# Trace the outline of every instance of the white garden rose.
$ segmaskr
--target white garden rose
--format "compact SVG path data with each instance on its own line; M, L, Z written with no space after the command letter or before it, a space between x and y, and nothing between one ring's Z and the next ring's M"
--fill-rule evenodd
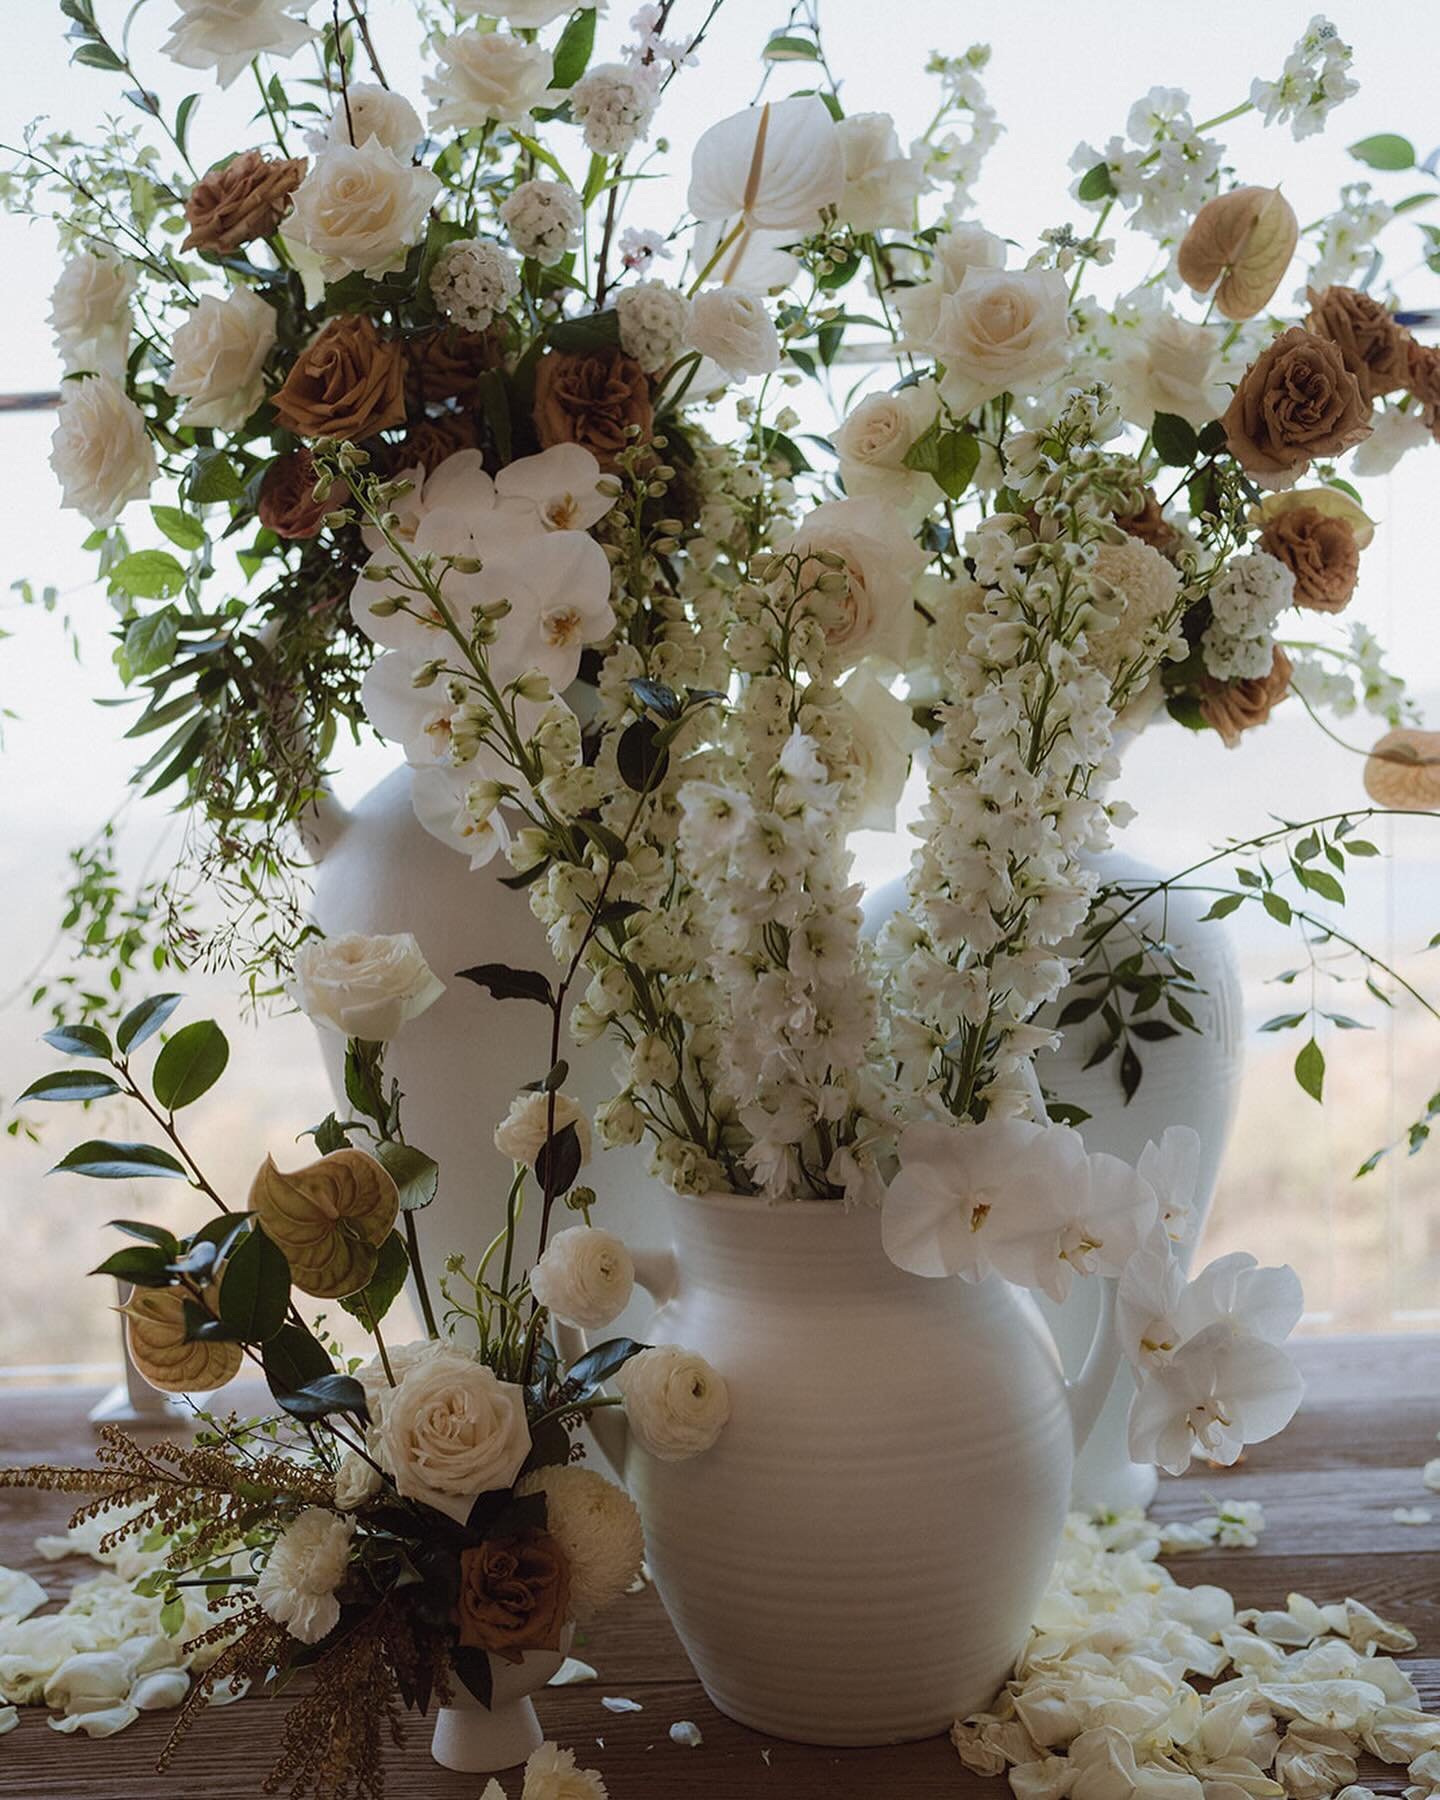
M323 136L311 144L318 154L327 144L360 145L374 137L386 148L408 161L424 135L424 126L414 106L402 95L375 83L351 82L341 104L337 105Z
M177 16L171 24L171 34L161 49L184 68L214 69L221 86L228 87L259 54L286 58L320 34L301 17L312 0L177 0Z
M1113 383L1125 419L1149 430L1158 411L1178 415L1198 429L1221 412L1229 402L1229 390L1214 379L1219 337L1208 327L1181 319L1165 308L1145 318L1115 359Z
M793 535L775 545L777 553L802 555L801 584L812 586L830 572L844 575L843 589L840 593L814 592L806 603L818 619L842 670L870 656L902 668L909 654L914 628L913 586L927 559L894 509L875 497L825 502L811 509ZM818 551L842 558L843 569L834 572L820 562Z
M49 461L62 486L64 507L79 511L97 528L113 524L127 503L147 495L157 472L155 452L147 433L143 415L114 377L101 373L64 385Z
M545 1466L524 1476L516 1487L518 1496L544 1492L547 1514L545 1530L560 1543L570 1574L570 1602L574 1616L584 1623L626 1592L639 1574L644 1555L644 1535L638 1511L627 1492L591 1468L567 1464Z
M692 299L689 338L690 346L712 360L733 380L771 373L780 366L779 338L762 297L735 287L716 287L703 290Z
M1068 360L1068 291L1064 277L1056 270L1009 271L970 267L956 291L943 300L936 328L926 347L945 368L939 383L942 396L955 415L962 417L987 400L1006 392L1029 398L1063 372Z
M176 332L171 344L172 370L166 384L167 392L187 400L179 421L185 426L237 430L265 398L264 364L276 341L276 312L251 289L239 287L223 298L205 294Z
M872 232L887 228L900 228L911 224L915 202L926 185L923 160L903 155L891 115L883 113L859 113L842 118L835 126L844 152L845 180L838 216L858 232Z
M382 1478L372 1462L353 1450L347 1452L339 1464L335 1478L335 1504L342 1511L351 1512L378 1494L383 1486Z
M960 285L969 267L1002 269L1006 264L1007 248L1004 240L974 222L960 222L941 234L932 247L932 262L928 278L914 286L893 291L892 302L904 329L904 344L913 350L923 347L936 330L943 301Z
M550 1095L540 1092L525 1092L516 1096L506 1117L495 1129L494 1142L498 1151L512 1160L534 1168L536 1158L547 1140ZM582 1164L589 1161L591 1150L591 1132L588 1117L576 1101L568 1095L557 1093L554 1097L554 1126L557 1134L568 1124L574 1124L580 1144Z
M461 1350L442 1345L410 1366L388 1398L374 1436L379 1458L400 1493L464 1523L478 1495L510 1486L516 1478L532 1446L521 1387L500 1381L492 1369Z
M937 486L929 474L905 467L904 458L918 439L935 423L939 408L938 387L928 379L890 392L871 394L857 404L833 436L839 461L840 473L848 495L855 498L874 496L918 517L929 509L938 496Z
M336 141L318 155L294 195L285 230L286 237L303 245L318 258L324 279L331 282L355 271L375 277L403 262L408 250L423 235L427 214L443 183L430 171L416 166L374 136L357 145Z
M263 1611L303 1644L314 1644L326 1636L340 1620L340 1606L334 1595L347 1570L354 1521L317 1506L305 1509L278 1538L258 1578L253 1595Z
M624 1409L631 1433L643 1449L661 1461L684 1460L713 1447L730 1415L730 1397L724 1380L703 1357L672 1344L644 1349L622 1366L615 1381L624 1396Z
M328 1026L347 1036L377 1043L393 1038L405 1023L421 1014L445 992L444 986L429 968L412 933L371 936L353 932L331 939L309 939L296 953L287 994L314 1023Z
M925 733L915 724L910 705L893 694L865 665L848 678L840 690L846 706L845 718L850 730L850 749L847 765L847 822L851 829L895 830L897 807L916 751L926 742Z
M94 370L123 377L131 328L129 301L136 285L132 266L114 255L86 250L68 259L52 292L49 319L65 371Z
M545 102L553 74L551 52L508 33L465 30L438 40L439 72L424 79L424 91L433 102L430 120L431 130L462 130L492 122L522 126L533 108Z
M531 1271L530 1286L535 1299L562 1322L588 1331L612 1324L629 1301L634 1283L634 1264L623 1240L604 1230L579 1224L556 1233Z

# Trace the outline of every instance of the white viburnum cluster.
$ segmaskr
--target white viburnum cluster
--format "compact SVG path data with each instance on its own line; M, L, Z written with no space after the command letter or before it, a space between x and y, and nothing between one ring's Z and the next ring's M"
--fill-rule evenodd
M556 263L578 244L584 215L580 196L566 183L544 179L533 179L520 183L500 208L500 216L521 256L549 265Z
M1132 106L1127 118L1125 137L1113 136L1101 151L1086 143L1078 145L1069 162L1078 177L1071 194L1098 209L1112 196L1133 213L1132 226L1160 240L1174 240L1214 190L1224 149L1220 143L1197 132L1189 110L1189 95L1181 89L1153 88ZM1101 164L1108 173L1110 193L1082 197L1078 191L1085 175Z
M430 276L431 292L442 315L469 331L481 331L489 326L497 315L504 313L519 292L520 276L514 261L500 246L486 239L464 239L448 245L437 260Z
M568 96L572 118L581 127L586 147L599 156L612 157L624 156L647 136L659 99L659 79L653 65L612 63L595 65L570 88Z
M660 374L675 362L685 347L691 319L691 303L680 290L658 281L645 281L620 289L615 298L621 347L650 374Z
M1208 590L1213 617L1200 642L1206 672L1216 680L1260 679L1270 672L1273 659L1275 626L1282 612L1293 603L1295 582L1293 572L1277 559L1259 550L1230 560Z
M1334 24L1322 15L1315 15L1286 59L1279 77L1270 81L1258 78L1251 83L1250 98L1267 125L1288 123L1297 142L1322 130L1331 111L1358 91L1359 84L1348 73L1353 57L1352 48L1342 40Z

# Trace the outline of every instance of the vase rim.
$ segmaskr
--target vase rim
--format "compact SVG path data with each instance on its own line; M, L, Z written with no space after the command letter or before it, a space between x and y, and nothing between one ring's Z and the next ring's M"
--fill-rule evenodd
M680 1193L671 1188L669 1198L676 1203L736 1214L765 1214L792 1217L812 1213L818 1216L833 1216L878 1215L880 1208L866 1205L849 1206L839 1199L794 1199L772 1200L760 1195L741 1195L719 1190L699 1194Z

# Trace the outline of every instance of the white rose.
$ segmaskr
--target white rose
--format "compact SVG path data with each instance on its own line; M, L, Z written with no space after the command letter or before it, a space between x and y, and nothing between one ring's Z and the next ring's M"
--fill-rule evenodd
M173 367L166 385L168 393L187 399L179 422L187 426L234 430L244 423L265 398L264 364L276 340L276 314L271 307L249 288L237 288L224 298L204 295L174 335L171 348Z
M295 1003L314 1023L327 1025L349 1037L380 1043L394 1036L405 1023L421 1014L445 992L444 985L430 970L412 933L371 936L354 933L327 940L311 939L297 951L287 992Z
M129 301L136 285L131 265L112 255L84 251L68 260L51 294L50 322L65 371L98 370L119 378L123 376L131 328Z
M871 497L826 502L812 509L792 536L774 546L778 553L802 555L801 582L809 587L830 572L814 554L823 550L843 559L844 590L837 594L814 592L807 603L821 623L827 642L844 669L871 655L901 668L907 659L914 630L913 585L926 560L903 521L881 500Z
M1179 415L1197 428L1216 417L1228 401L1228 392L1213 379L1218 340L1208 327L1183 320L1167 310L1160 310L1140 325L1137 342L1128 342L1116 361L1113 381L1125 418L1148 429L1158 411Z
M319 154L295 194L284 233L317 256L325 279L330 282L355 271L374 277L404 261L407 250L422 236L429 208L443 185L431 171L416 167L374 136L357 146L338 141Z
M630 1299L634 1280L634 1266L629 1252L621 1239L605 1231L580 1224L556 1233L531 1271L530 1286L536 1300L564 1323L586 1330L608 1326L617 1318Z
M897 805L910 769L912 756L926 741L924 732L915 724L910 705L897 697L865 666L849 677L840 690L847 707L846 720L850 728L851 744L847 772L847 804L850 810L849 824L852 829L895 830Z
M534 1168L535 1161L547 1138L550 1095L540 1092L526 1092L516 1096L505 1119L495 1129L494 1142L498 1151L512 1160ZM588 1162L591 1152L591 1136L589 1120L577 1102L569 1096L557 1093L554 1097L554 1124L557 1135L568 1123L575 1126L580 1143L582 1164Z
M221 86L228 87L261 54L288 58L296 49L320 35L316 29L293 15L305 12L311 0L178 0L178 15L172 24L170 36L161 49L181 66L199 69L214 68Z
M82 513L96 528L111 525L129 502L147 495L157 472L155 453L147 433L143 416L116 379L102 373L64 384L49 463L63 487L63 505Z
M374 137L385 147L408 161L424 135L424 127L416 109L404 96L376 84L351 82L348 87L345 101L338 105L323 136L312 142L312 147L318 154L329 144L360 145Z
M500 1381L491 1368L458 1349L441 1347L409 1368L389 1397L375 1435L380 1460L400 1492L464 1524L477 1495L512 1485L532 1446L521 1387Z
M860 233L909 225L915 202L926 184L923 161L902 155L892 116L882 113L851 114L835 124L844 151L845 183L838 216Z
M630 1429L640 1446L660 1461L682 1460L707 1450L716 1442L730 1414L730 1399L724 1379L700 1356L671 1344L643 1350L623 1365L615 1380L624 1397L624 1408Z
M1008 250L1004 240L973 222L961 222L942 234L932 246L932 260L929 277L916 286L896 290L891 299L904 328L906 346L913 349L921 348L936 331L942 303L960 284L970 267L1003 269Z
M551 53L507 33L466 30L441 39L438 46L439 71L423 80L425 93L435 102L430 117L431 130L466 129L493 121L518 126L548 94L553 73Z
M253 1590L256 1601L268 1616L286 1627L291 1637L310 1645L323 1639L339 1622L340 1610L334 1591L345 1577L355 1522L318 1506L305 1509L278 1538Z
M383 1486L382 1478L371 1462L354 1450L345 1453L337 1470L335 1480L335 1504L341 1510L347 1512L353 1511L378 1494Z
M761 296L728 286L705 289L692 300L689 339L690 345L717 364L732 380L771 373L779 367L780 347L775 327Z
M1009 271L970 267L957 290L942 302L937 326L926 347L944 367L939 391L957 417L970 413L978 405L1005 392L1027 398L1064 371L1068 358L1068 290L1063 276L1057 270Z
M847 495L856 498L874 496L917 515L927 510L939 493L931 475L904 467L904 456L937 419L940 400L936 383L928 380L890 392L872 394L861 401L840 426L833 439Z

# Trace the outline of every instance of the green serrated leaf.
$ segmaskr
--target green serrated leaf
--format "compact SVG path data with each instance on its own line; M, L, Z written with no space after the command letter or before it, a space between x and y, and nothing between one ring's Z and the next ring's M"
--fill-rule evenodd
M198 519L178 508L153 504L150 510L155 523L168 539L179 548L188 551L199 550L206 543L206 534L203 524Z
M156 549L147 549L129 553L108 571L109 589L139 599L169 598L181 592L185 582L185 567L169 552Z

